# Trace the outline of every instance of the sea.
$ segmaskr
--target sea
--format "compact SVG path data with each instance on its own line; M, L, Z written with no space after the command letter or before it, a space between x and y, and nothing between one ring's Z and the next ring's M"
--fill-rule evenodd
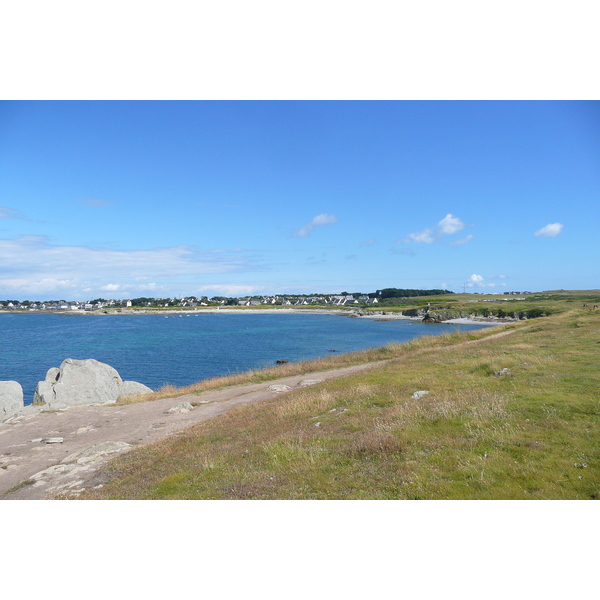
M156 391L167 383L179 387L212 377L232 374L275 365L277 360L300 361L328 356L333 352L351 352L384 345L393 342L405 342L420 336L479 329L487 325L480 324L429 324L408 320L380 320L372 318L351 318L334 314L262 313L248 312L244 313L142 314L90 316L77 316L54 314L0 314L0 380L16 380L23 386L25 405L31 404L38 381L43 380L49 367L59 367L65 358L82 359L92 358L110 365L118 371L123 380L139 381Z

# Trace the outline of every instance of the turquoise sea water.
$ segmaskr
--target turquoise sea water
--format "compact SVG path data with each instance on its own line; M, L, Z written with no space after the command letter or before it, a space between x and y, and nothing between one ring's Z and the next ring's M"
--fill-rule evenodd
M58 367L65 358L84 359L93 358L114 367L124 380L140 381L155 390L166 384L185 386L206 378L270 366L278 360L298 361L326 356L332 351L347 352L382 346L390 342L403 342L422 335L435 335L453 331L479 329L485 325L448 324L430 325L405 320L381 321L322 314L205 314L177 316L150 315L71 316L51 314L0 314L0 380L16 380L23 386L25 404L30 404L38 381L43 380L49 367Z

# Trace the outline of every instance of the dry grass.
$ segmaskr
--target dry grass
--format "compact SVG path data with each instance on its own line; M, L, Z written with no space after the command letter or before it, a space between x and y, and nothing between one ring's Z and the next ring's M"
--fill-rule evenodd
M204 391L265 382L281 378L318 372L394 358L400 358L416 352L420 352L443 345L452 345L462 338L460 333L452 333L439 336L425 336L411 341L404 344L392 343L385 346L351 353L338 354L308 361L294 362L263 369L253 370L237 374L206 379L188 386L178 388L172 385L166 385L156 392L146 394L126 396L119 399L116 406L149 401L188 394L200 394ZM476 340L497 333L500 328L487 328L468 333L468 340Z
M112 481L100 490L86 493L89 498L292 499L526 499L600 498L600 373L598 367L600 314L562 314L513 326L512 336L487 339L479 344L464 343L499 332L487 330L419 340L397 347L367 354L380 360L385 353L391 361L370 371L327 382L235 410L210 421L203 422L178 437L127 454L111 464ZM412 396L415 390L429 390L429 394L416 401ZM510 375L494 375L502 368L510 369Z

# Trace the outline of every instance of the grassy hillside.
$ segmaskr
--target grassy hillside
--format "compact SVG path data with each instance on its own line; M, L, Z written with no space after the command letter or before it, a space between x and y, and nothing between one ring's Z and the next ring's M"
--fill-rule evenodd
M367 373L328 382L233 411L211 421L200 423L177 437L131 452L110 464L111 481L100 489L84 493L83 498L198 499L595 499L600 496L600 311L580 307L569 312L485 330L424 339L378 351L378 358L391 357L390 362ZM411 397L418 389L430 392L418 400ZM508 335L489 337L500 331ZM509 374L495 373L508 368Z
M569 291L559 290L541 292L530 294L522 294L515 296L501 294L484 294L462 293L433 296L426 296L407 299L403 302L397 301L389 305L385 302L369 308L370 311L383 310L391 312L422 308L428 308L432 310L450 310L471 312L482 316L486 314L497 316L514 312L525 313L532 311L538 314L554 314L578 308L582 308L584 304L594 305L600 303L600 290Z

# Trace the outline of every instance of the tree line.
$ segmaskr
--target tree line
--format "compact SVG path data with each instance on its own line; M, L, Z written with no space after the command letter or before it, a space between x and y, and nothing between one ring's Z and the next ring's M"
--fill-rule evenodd
M421 296L427 296L447 294L452 294L452 291L441 289L428 289L430 290L417 289L386 288L376 291L376 297L381 299L394 298L401 298Z

